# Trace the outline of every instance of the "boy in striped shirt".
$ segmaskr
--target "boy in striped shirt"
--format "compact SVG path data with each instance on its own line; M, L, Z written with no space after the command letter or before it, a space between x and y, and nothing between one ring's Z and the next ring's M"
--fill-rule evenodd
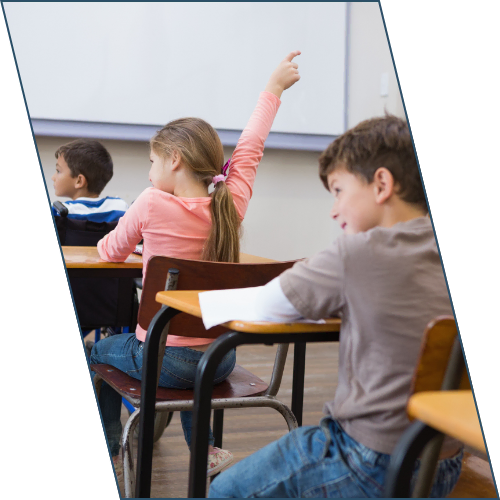
M113 164L110 154L102 144L95 140L85 139L77 139L62 146L56 151L55 156L57 160L56 171L51 179L54 184L55 196L60 197L67 197L72 199L63 203L68 210L68 218L84 220L95 222L114 222L123 216L128 207L125 201L120 198L112 197L100 197L101 193L113 175ZM53 209L54 216L60 215L57 211Z

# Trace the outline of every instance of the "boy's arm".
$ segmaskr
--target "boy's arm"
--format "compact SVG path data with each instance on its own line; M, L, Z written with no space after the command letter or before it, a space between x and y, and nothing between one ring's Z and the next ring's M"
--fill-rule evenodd
M280 104L280 97L283 91L291 86L300 79L297 69L298 65L291 60L301 53L296 51L291 53L281 62L273 73L264 91L260 95L257 105L247 125L243 131L231 159L231 164L226 182L232 194L236 208L241 220L244 218L252 192L252 187L255 179L257 168L263 156L264 144L270 131Z
M279 280L283 293L296 310L306 319L316 320L336 316L345 304L345 299L343 245L343 238L338 238L331 246L306 260L298 262L291 268L280 275Z
M142 238L142 229L147 218L149 201L149 189L146 189L135 201L120 219L115 229L108 234L98 242L97 248L101 259L111 262L123 262L132 253L136 246Z
M251 305L262 320L282 322L293 321L302 318L317 320L331 317L337 314L344 304L344 268L341 249L341 245L338 240L329 248L317 254L311 258L297 263L291 268L261 288L255 299L255 303Z

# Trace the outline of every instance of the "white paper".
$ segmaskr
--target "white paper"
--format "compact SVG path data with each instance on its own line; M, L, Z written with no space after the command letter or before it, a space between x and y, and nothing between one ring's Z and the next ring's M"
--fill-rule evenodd
M199 301L202 314L202 318L205 328L208 329L212 327L228 321L234 320L255 321L259 321L255 309L255 304L258 293L262 287L247 288L204 292L199 294Z
M243 321L267 321L268 319L264 317L257 311L255 306L257 297L263 287L246 288L222 290L203 292L199 294L199 301L204 325L207 330L217 325L230 321L238 320ZM292 322L311 323L324 323L324 320L316 321L301 319ZM285 320L281 322L290 322Z

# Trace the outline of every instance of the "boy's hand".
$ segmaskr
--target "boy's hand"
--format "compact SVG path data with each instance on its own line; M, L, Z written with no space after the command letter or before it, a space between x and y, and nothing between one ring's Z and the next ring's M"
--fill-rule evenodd
M292 61L296 57L302 53L299 51L293 51L285 57L285 58L278 66L272 74L266 87L265 90L274 94L280 99L282 92L290 87L300 79L300 76L298 72L298 64Z

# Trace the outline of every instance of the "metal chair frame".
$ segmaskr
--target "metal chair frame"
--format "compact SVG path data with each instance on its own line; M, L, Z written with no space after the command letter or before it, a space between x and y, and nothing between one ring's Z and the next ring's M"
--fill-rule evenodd
M152 449L155 431L153 423L156 414L194 409L195 404L194 400L156 401L156 391L169 328L169 321L180 312L167 307L162 307L150 322L143 352L143 367L140 399L118 390L122 397L136 408L125 424L122 436L122 455L124 470L125 498L146 497L150 495L150 482L152 466ZM228 409L251 407L267 407L275 409L283 416L289 431L298 427L297 419L288 406L276 398L281 383L288 350L288 343L279 342L270 382L265 392L261 395L236 398L212 399L210 408L214 410L214 430L215 446L222 446L223 410ZM170 268L167 276L165 290L176 290L179 271L175 268ZM134 454L132 438L136 425L141 422L139 429L138 464L137 471L134 471ZM97 394L100 388L102 377L96 373L94 380ZM231 336L231 332L224 334L215 341L213 345L222 337ZM150 264L152 259L168 259L165 257L151 257ZM173 262L182 262L182 259L169 259ZM206 476L206 455L204 460L205 478ZM281 335L278 340L285 340L286 335ZM138 493L143 486L148 490ZM275 263L289 266L293 263ZM143 460L143 456L149 456L150 460ZM148 288L148 278L143 288ZM212 396L212 384L209 389ZM149 469L149 480L144 480L148 475ZM195 265L195 260L189 262ZM256 267L264 264L255 264ZM272 344L277 343L275 338Z
M270 383L265 393L259 396L237 398L211 399L211 408L214 412L214 430L215 446L222 446L223 413L223 409L232 409L258 407L267 407L272 408L279 412L285 420L289 431L298 427L297 419L287 405L276 398L281 382L289 345L284 343L278 346ZM124 427L121 442L124 473L125 497L132 498L136 496L136 474L134 466L134 451L132 437L141 416L140 408L141 400L122 394L123 398L137 409L129 417ZM194 406L194 400L182 400L180 401L156 402L154 408L156 419L158 414L178 411L193 410ZM206 458L204 464L206 472ZM142 438L139 437L139 444Z

